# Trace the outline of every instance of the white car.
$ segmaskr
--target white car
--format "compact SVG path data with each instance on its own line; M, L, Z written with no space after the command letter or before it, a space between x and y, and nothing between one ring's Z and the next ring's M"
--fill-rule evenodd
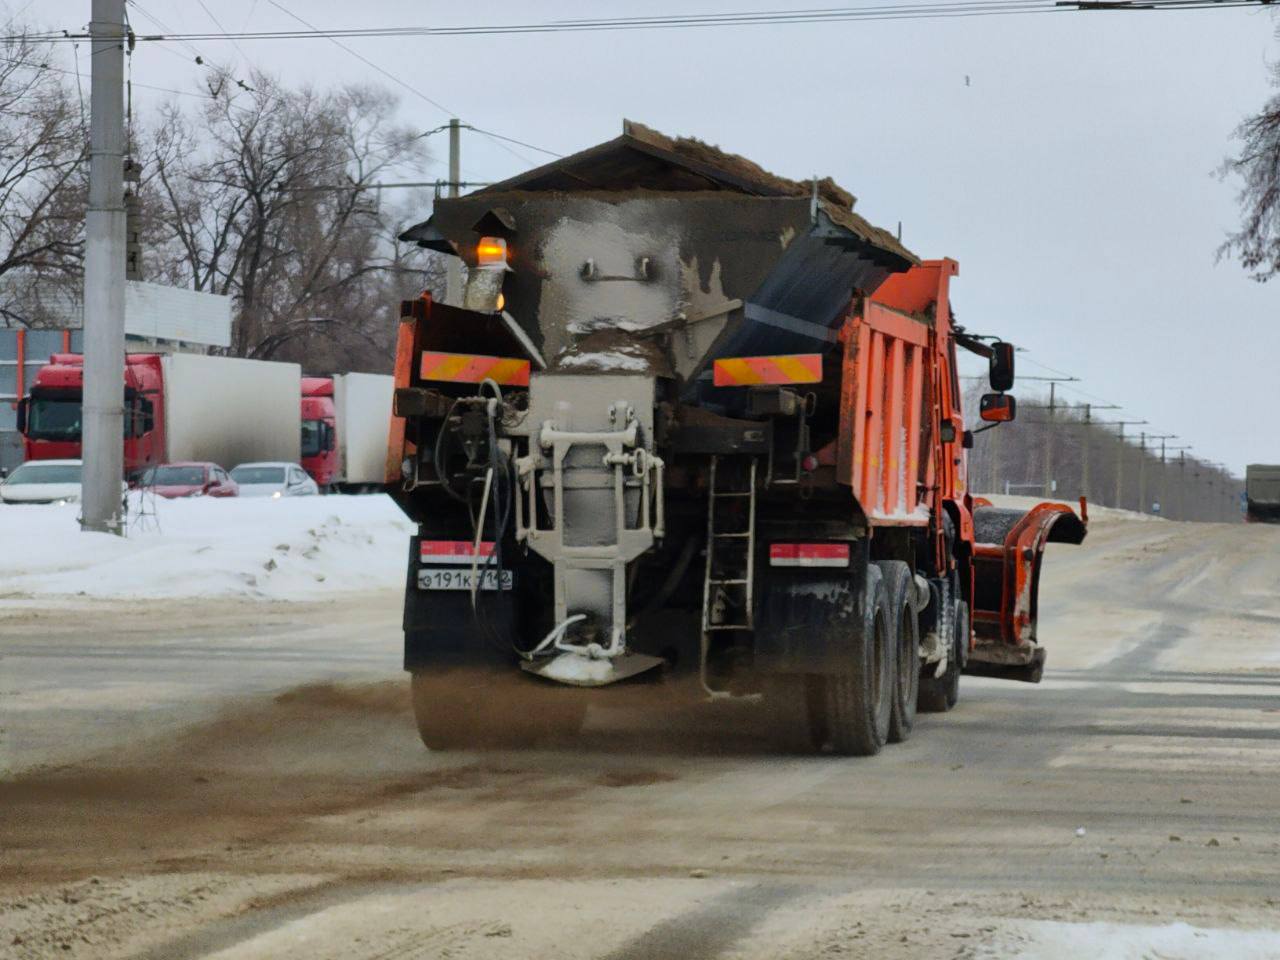
M314 495L318 495L319 491L317 484L298 464L286 462L260 462L239 464L229 474L239 487L239 496L244 497L267 496L275 498Z
M0 483L0 500L6 503L38 504L53 503L65 504L79 501L81 497L81 480L82 460L59 460L29 461L19 466Z

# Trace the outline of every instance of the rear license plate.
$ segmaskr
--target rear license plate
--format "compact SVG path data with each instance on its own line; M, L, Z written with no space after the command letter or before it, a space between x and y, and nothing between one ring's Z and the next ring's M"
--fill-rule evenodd
M425 590L472 590L473 572L470 568L450 569L423 568L418 571L418 588ZM479 584L477 589L485 591L510 590L513 586L513 573L510 569L501 571L490 569L478 571Z

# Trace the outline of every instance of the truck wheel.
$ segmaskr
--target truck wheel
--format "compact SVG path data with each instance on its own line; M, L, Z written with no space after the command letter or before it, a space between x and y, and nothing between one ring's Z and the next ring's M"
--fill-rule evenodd
M881 570L875 565L868 567L860 628L851 639L852 662L846 671L825 678L825 717L828 736L833 749L837 754L867 756L877 754L887 740L892 709L894 666L892 634L892 617Z
M894 677L888 742L895 743L907 740L912 730L916 713L920 678L919 638L918 617L912 604L913 576L908 565L901 561L876 561L882 573L892 618L890 635L894 648Z
M969 630L968 604L957 600L954 606L952 647L946 669L941 677L924 677L919 680L919 711L938 713L946 712L952 709L958 701L962 658L966 652Z
M415 671L411 679L412 704L419 735L425 746L432 750L523 748L551 738L572 735L580 729L585 716L586 700L577 690L546 689L524 677L508 675L505 671L468 670L464 671Z
M820 699L822 692L821 678L805 674L781 674L766 677L763 686L764 701L772 740L776 748L782 753L801 754L813 753L821 747L825 734L822 728Z

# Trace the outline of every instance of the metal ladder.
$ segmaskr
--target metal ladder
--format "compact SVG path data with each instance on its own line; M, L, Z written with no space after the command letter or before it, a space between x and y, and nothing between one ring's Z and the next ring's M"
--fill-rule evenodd
M701 639L700 675L703 688L713 698L732 696L729 691L713 689L709 684L708 663L712 633L723 631L750 631L754 629L753 607L757 458L751 457L747 469L747 490L719 489L717 485L719 457L714 455L710 459L706 556ZM723 501L747 500L746 529L722 530L717 527L718 507ZM725 613L731 609L734 593L742 601L741 616L735 620L726 618ZM724 552L729 554L730 562L727 566L722 561ZM738 545L717 549L731 542Z

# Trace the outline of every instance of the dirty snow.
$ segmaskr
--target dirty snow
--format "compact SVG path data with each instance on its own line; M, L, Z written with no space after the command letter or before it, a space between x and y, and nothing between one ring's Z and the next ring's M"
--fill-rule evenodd
M1101 922L1079 923L1052 921L1025 921L1019 923L977 956L984 958L1007 960L1077 960L1082 957L1098 960L1272 960L1280 956L1280 930L1244 930L1196 927L1183 922L1159 926L1133 925Z
M155 516L137 517L136 498L131 497L131 519L127 538L79 531L77 506L3 506L0 512L0 599L55 595L164 598L239 596L281 600L314 599L337 592L401 587L412 525L387 496L333 496L324 497L154 500Z
M558 366L563 369L621 370L642 372L648 370L649 362L643 357L617 352L583 352L564 355L559 359Z
M873 511L872 520L895 521L914 521L927 522L931 516L929 508L925 503L919 503L910 511L901 509L888 513Z

